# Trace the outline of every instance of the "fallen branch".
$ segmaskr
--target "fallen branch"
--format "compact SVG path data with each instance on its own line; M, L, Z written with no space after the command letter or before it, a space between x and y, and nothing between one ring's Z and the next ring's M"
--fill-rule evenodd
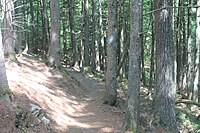
M182 100L176 101L176 104L181 103L192 104L200 107L200 103L192 101L193 100L184 99L180 99Z

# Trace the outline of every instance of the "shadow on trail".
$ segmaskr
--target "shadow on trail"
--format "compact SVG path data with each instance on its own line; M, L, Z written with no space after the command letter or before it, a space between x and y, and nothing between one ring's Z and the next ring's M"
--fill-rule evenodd
M119 131L122 125L123 118L119 116L108 109L106 105L102 105L100 99L94 100L90 100L86 92L82 89L69 77L65 77L55 70L47 67L42 61L35 60L22 57L18 59L22 65L20 66L10 63L6 63L7 70L7 74L10 88L14 94L16 99L23 105L30 106L30 103L35 103L39 105L46 112L48 116L51 120L51 126L56 132L61 133L103 133L110 132Z

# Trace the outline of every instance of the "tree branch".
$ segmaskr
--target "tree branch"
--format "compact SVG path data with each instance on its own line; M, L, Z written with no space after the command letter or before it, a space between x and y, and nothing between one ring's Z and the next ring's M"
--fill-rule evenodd
M192 101L193 100L184 99L180 99L182 100L176 101L176 104L181 103L192 104L200 107L200 103Z

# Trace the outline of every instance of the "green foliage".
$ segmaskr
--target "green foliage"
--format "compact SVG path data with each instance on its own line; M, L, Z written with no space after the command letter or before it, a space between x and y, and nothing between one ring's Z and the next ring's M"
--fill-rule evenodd
M22 127L21 130L23 133L27 133L28 132L27 128Z
M63 74L65 75L63 76L68 76L69 74L66 68L62 66L58 66L57 69L59 71Z
M102 73L97 73L99 72L95 73L95 79L102 81L105 81L105 75Z
M5 99L9 98L12 94L11 90L7 87L1 87L0 90L0 97L7 98Z
M148 68L149 69L145 69L145 80L148 81L150 80L150 69Z
M200 130L200 119L193 116L191 112L187 110L186 112L188 112L187 114L183 112L179 112L177 115L177 119L182 126L183 131L184 129L189 131L192 132L199 132Z
M124 78L119 78L118 81L118 86L123 93L126 94L127 94L128 90L128 79Z
M105 81L105 77L104 73L101 72L97 72L96 70L93 70L93 68L89 66L84 67L82 68L82 72L84 76L87 76L94 79L101 81Z
M92 71L92 67L90 66L85 66L83 67L82 68L83 73L84 72L88 72L91 73Z

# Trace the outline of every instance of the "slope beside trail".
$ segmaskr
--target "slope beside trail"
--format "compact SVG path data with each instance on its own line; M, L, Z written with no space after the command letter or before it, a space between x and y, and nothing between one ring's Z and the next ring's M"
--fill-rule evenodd
M54 133L120 133L124 119L124 114L120 112L118 108L102 104L102 98L105 90L103 82L95 80L85 77L80 73L71 68L68 68L69 76L64 76L59 72L54 69L48 67L41 61L32 58L22 57L18 58L21 65L19 66L10 62L6 62L7 73L10 89L12 90L14 97L14 101L19 104L27 110L31 108L30 104L35 104L42 108L46 115L46 117L50 119L50 123L49 126L53 129L48 131ZM42 130L41 126L38 132L43 133L48 132Z

